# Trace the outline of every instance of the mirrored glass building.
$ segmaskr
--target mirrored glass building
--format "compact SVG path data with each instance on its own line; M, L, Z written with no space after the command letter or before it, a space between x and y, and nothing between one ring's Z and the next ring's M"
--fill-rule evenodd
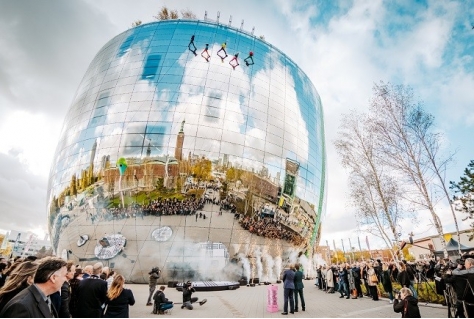
M84 265L100 261L124 275L131 282L148 282L148 271L156 266L162 269L162 280L236 280L242 277L275 280L286 263L299 259L310 267L314 248L318 244L325 207L325 188L326 180L323 111L319 95L309 79L295 63L274 46L244 31L210 21L170 20L142 25L126 31L109 41L95 56L81 82L65 120L51 170L48 191L48 221L53 247L57 253Z

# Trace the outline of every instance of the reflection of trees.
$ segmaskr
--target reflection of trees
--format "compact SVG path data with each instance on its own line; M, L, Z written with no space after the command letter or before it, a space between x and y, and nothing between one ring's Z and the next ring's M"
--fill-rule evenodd
M164 187L164 178L158 178L156 182L156 187L157 191L161 193L162 192L163 192L165 188Z
M195 177L200 180L204 180L206 181L210 179L212 168L212 163L210 160L202 158L194 163L194 165L192 165L192 172Z
M241 179L242 175L244 172L244 170L231 167L232 168L227 169L226 174L226 180L229 181L236 181Z
M76 177L74 174L71 179L70 186L70 194L75 196L76 194L77 196L77 188L76 181Z

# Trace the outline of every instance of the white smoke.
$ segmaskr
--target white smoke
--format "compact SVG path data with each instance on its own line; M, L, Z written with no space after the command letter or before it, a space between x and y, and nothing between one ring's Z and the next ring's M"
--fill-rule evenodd
M262 259L261 258L262 255L260 246L256 246L254 250L254 255L256 259L256 262L255 262L257 270L257 279L258 277L260 281L262 281L263 271Z
M267 254L265 251L262 257L265 264L265 270L264 281L274 281L276 276L274 276L273 271L273 269L275 265L275 263L271 255Z
M238 255L242 264L244 272L244 276L246 277L247 283L248 285L250 277L251 273L251 269L249 260L244 254L240 253Z
M275 267L275 271L277 278L277 280L279 280L281 279L282 265L282 260L281 256L276 256L274 260Z

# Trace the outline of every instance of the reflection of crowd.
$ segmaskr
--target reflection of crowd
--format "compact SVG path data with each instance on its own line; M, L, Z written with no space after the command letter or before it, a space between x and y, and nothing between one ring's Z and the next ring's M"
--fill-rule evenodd
M192 199L179 200L175 198L173 199L160 199L154 200L148 205L143 205L142 207L144 215L154 215L158 216L163 215L190 215L195 214L197 210L203 209L204 205L204 200L202 199L190 198Z
M106 208L98 210L97 214L89 213L87 215L86 220L90 220L93 225L95 221L102 220L106 221L115 220L119 220L129 218L143 217L149 215L157 216L166 215L189 215L196 214L197 211L203 209L204 205L204 199L198 199L192 198L190 199L181 200L175 199L159 199L151 201L149 204L145 205L133 204L126 208L116 207Z
M253 219L249 217L246 217L240 220L240 224L243 228L256 235L265 237L273 239L283 239L288 241L296 245L301 245L303 242L303 238L298 234L290 230L285 229L280 223L275 221L271 218L262 218L258 220Z

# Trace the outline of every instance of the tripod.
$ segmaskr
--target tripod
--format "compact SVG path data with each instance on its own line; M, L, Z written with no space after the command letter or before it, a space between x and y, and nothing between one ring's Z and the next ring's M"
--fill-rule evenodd
M416 269L415 271L416 285L416 291L418 299L420 298L419 293L420 285L424 283L424 286L429 288L426 288L428 300L425 304L431 303L433 302L432 297L430 291L437 295L436 291L434 289L430 284L429 281L422 271Z

